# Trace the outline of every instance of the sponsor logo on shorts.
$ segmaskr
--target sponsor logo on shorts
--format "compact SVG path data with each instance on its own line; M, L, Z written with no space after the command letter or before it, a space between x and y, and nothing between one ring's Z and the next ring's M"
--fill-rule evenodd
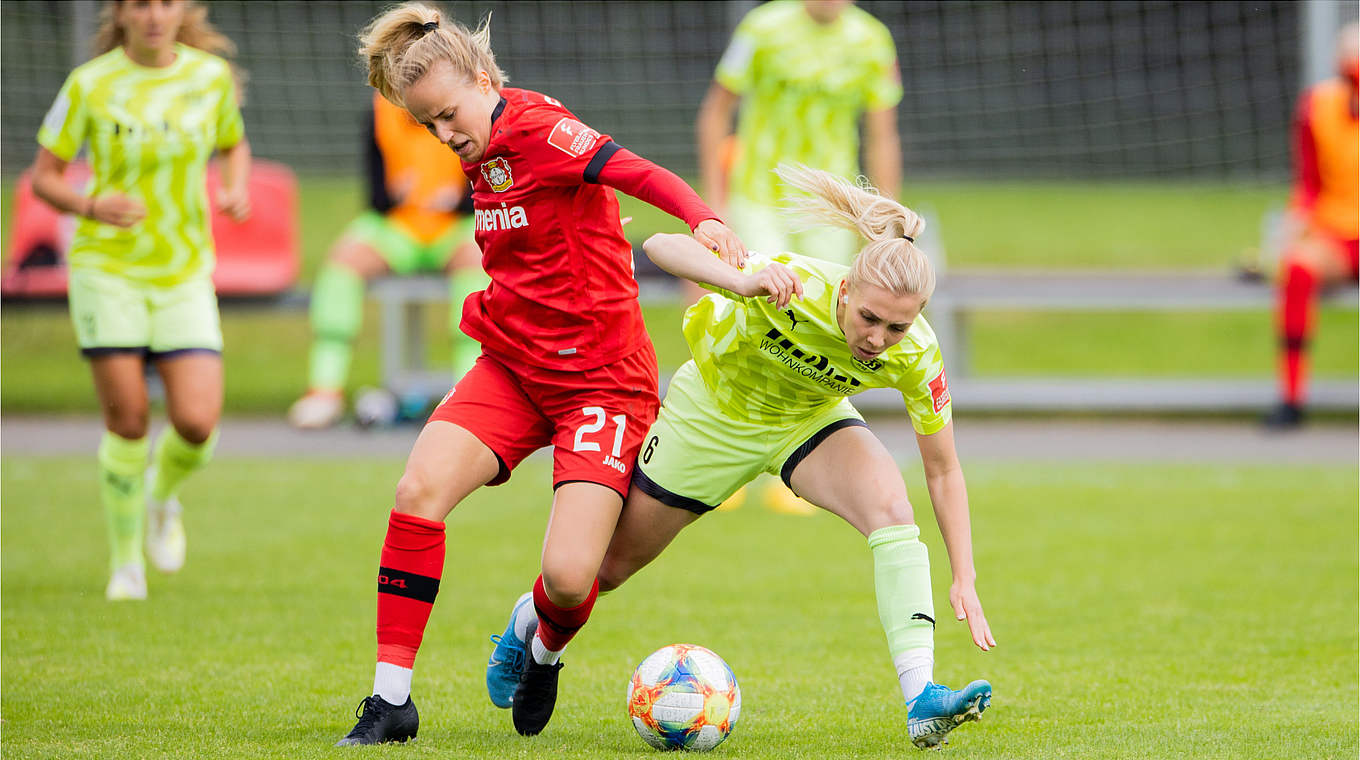
M501 157L497 157L483 163L481 167L481 173L494 192L502 192L510 188L513 184L513 179L508 161Z
M929 383L933 404L934 412L939 413L950 401L950 397L947 379L943 367L938 376Z
M616 457L608 455L606 455L603 460L603 464L616 470L620 473L625 473L627 469L626 465Z
M571 118L561 118L553 128L548 138L548 143L554 147L573 157L580 157L586 154L596 143L601 136L599 132Z

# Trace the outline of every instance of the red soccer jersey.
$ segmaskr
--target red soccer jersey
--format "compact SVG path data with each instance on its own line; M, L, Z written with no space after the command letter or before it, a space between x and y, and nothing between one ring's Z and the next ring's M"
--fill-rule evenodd
M602 166L620 148L607 137L583 124L555 99L531 91L506 87L492 118L491 137L481 162L462 164L466 175L473 180L476 236L491 285L464 301L461 329L496 354L544 368L575 371L597 368L634 352L649 341L638 302L631 247L623 235L617 199L612 189L596 182Z

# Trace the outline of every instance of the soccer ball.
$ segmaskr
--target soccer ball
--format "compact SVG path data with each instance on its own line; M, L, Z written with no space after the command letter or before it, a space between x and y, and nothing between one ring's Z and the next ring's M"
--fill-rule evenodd
M740 688L730 667L717 655L704 647L688 644L673 644L657 650L642 661L631 678L628 691L628 711L637 733L652 747L664 750L682 749L697 751L711 750L727 738L738 720L741 706Z

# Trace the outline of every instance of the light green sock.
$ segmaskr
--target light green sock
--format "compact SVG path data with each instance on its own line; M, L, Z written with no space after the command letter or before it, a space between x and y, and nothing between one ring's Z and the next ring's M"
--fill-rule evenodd
M890 652L894 659L910 649L933 649L934 615L927 547L919 539L919 527L915 525L895 525L876 530L867 538L874 560L875 586L880 620L886 635Z
M152 488L152 497L161 502L177 494L184 481L211 459L218 437L218 431L214 430L207 440L199 444L194 444L185 440L173 426L169 426L158 440L153 456L156 475Z
M310 354L309 389L342 390L347 380L352 356L352 345L362 325L365 282L359 274L348 268L337 264L327 263L318 275L311 294L310 318L314 339Z
M460 327L463 303L469 295L486 287L489 282L488 276L478 268L469 268L456 271L449 277L450 295L450 335L453 371L455 382L470 370L481 352L480 343L462 333Z
M145 437L133 440L123 438L106 430L99 445L98 454L101 499L104 505L109 536L111 570L131 563L144 564L142 545L145 518L144 481L148 449L148 443Z

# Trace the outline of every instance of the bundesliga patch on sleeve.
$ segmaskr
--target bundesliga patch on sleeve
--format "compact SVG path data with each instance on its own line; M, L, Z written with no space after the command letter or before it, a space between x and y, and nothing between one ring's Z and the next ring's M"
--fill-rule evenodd
M939 413L950 400L950 396L945 372L943 368L937 377L929 383L933 404L934 413Z
M580 157L586 154L595 144L601 136L599 132L573 119L564 117L556 123L549 136L548 143L554 147L574 157Z

